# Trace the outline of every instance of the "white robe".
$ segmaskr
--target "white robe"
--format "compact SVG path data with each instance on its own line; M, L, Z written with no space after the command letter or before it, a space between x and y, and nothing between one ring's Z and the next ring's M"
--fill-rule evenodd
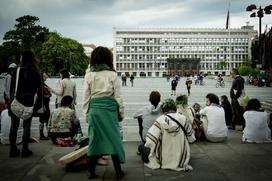
M165 169L169 169L178 171L185 170L192 170L192 168L189 164L190 156L190 151L189 142L194 142L195 139L191 125L187 119L186 121L186 117L178 113L169 113L169 115L177 120L185 129L187 133L187 139L182 129L172 120L165 115L161 115L155 122L148 131L145 146L150 148L149 163L145 164L147 167L154 169L160 168Z

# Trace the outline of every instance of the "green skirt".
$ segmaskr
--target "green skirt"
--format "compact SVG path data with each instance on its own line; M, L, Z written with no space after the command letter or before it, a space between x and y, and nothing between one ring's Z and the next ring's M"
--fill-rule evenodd
M89 108L87 117L89 125L88 129L89 145L88 149L87 156L102 155L118 155L120 162L123 163L125 162L125 154L123 146L121 139L118 118L118 104L113 97L99 97L90 99Z

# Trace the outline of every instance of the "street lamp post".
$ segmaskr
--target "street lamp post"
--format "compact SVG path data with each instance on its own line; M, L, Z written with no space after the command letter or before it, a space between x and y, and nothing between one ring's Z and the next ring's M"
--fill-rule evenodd
M261 20L264 16L264 14L271 14L272 9L272 5L267 6L264 8L263 9L260 5L258 11L257 8L255 4L252 4L250 5L246 8L246 11L253 11L257 10L257 12L258 13L254 12L249 16L252 17L256 17L256 13L259 20L259 52L258 63L262 63L262 54L261 37L261 27L262 23L261 25Z

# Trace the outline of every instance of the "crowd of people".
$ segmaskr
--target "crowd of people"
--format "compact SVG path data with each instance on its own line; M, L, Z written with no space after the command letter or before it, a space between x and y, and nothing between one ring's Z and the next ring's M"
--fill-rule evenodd
M201 107L197 102L190 106L188 104L192 79L188 78L186 84L188 95L177 95L176 89L178 82L178 77L171 82L171 94L175 96L175 100L170 98L161 101L161 95L159 91L152 91L149 96L150 105L146 106L135 112L134 117L138 121L141 143L138 147L138 153L146 166L155 169L159 168L180 171L190 171L193 167L189 164L190 158L190 144L196 141L225 142L228 137L228 127L235 129L235 125L242 124L243 132L242 141L259 143L271 142L271 131L269 127L270 115L262 110L258 99L250 99L246 105L242 104L246 97L244 89L244 81L235 68L233 72L234 79L230 91L230 102L226 95L219 97L212 93L206 94L206 107ZM29 147L31 121L33 116L38 116L40 120L40 140L51 139L54 144L64 146L70 146L80 141L76 138L83 135L75 107L77 98L76 85L69 77L69 72L65 68L60 70L60 78L55 89L45 84L47 78L46 74L41 74L37 66L37 61L32 51L27 50L21 53L21 63L17 66L12 63L9 67L9 74L6 78L4 96L7 109L1 113L1 125L10 118L10 129L7 143L10 144L9 157L27 157L33 154ZM83 109L88 125L88 136L86 157L88 168L88 178L94 180L97 176L95 172L97 163L106 155L111 155L117 179L122 179L125 175L120 164L125 162L125 153L121 138L119 124L124 118L124 107L120 81L113 66L113 53L106 47L96 47L92 53L89 64L85 74L84 81ZM14 113L10 106L15 98L26 107L33 107L33 114L28 118L20 122L21 117ZM56 94L55 109L50 112L49 105L51 94ZM17 148L17 142L22 142L22 151ZM122 85L126 86L126 74L122 79ZM130 75L130 80L133 87L134 76ZM43 132L47 128L48 136Z

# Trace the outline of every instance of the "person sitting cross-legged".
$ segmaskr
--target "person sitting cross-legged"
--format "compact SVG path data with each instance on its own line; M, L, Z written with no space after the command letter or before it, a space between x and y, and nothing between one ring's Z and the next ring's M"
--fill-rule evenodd
M161 107L162 115L156 119L154 123L148 131L146 138L146 142L144 146L150 150L145 165L150 168L155 169L161 168L164 169L169 169L179 171L188 171L193 168L189 165L190 155L190 148L189 143L194 142L195 139L191 125L186 117L176 112L176 105L174 99L167 99L163 101Z
M219 105L219 99L215 94L209 93L206 97L206 107L200 110L200 115L202 116L201 120L203 123L203 129L206 139L211 142L222 142L226 140L228 135L228 129L226 125L224 109Z
M73 102L73 98L70 96L64 96L61 101L61 106L57 108L57 109L53 111L50 117L48 125L48 134L54 144L63 144L58 141L64 138L71 141L66 141L69 142L72 146L73 142L72 141L75 136L77 133L81 133L81 129L79 121L76 116L75 111L75 110L71 108Z

